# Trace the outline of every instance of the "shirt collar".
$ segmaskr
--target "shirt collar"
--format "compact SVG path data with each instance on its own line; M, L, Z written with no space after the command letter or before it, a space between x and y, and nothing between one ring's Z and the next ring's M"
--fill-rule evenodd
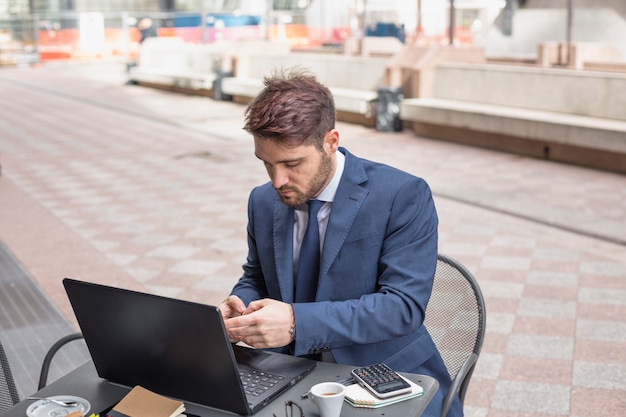
M332 179L322 192L318 195L317 199L322 201L329 202L333 202L338 188L345 165L345 156L342 152L338 151L334 154L336 154L336 169Z

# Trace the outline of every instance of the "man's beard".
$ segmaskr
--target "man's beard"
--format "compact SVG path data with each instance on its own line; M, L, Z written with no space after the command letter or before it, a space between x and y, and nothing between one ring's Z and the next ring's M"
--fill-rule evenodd
M327 183L332 172L332 160L330 156L325 153L322 153L319 169L308 185L308 189L306 192L302 192L295 188L291 188L289 184L276 190L282 202L286 205L291 207L295 207L305 203L319 194ZM292 197L286 197L280 194L281 190L284 191L288 190L296 192Z

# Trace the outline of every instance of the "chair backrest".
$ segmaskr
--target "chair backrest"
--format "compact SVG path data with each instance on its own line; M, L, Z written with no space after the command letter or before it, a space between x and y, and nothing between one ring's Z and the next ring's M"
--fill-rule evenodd
M0 343L0 415L19 402L19 396L9 364L8 359L1 342Z
M471 273L457 261L444 255L439 254L431 297L426 310L425 324L442 357L453 383L444 403L444 417L457 391L462 405L466 390L481 349L485 333L486 311L484 300L479 285Z
M76 333L72 333L63 337L58 340L50 347L45 356L41 367L40 376L37 389L40 390L46 386L48 381L48 377L53 360L58 351L64 346L70 342L76 340L84 340L82 333L78 332Z

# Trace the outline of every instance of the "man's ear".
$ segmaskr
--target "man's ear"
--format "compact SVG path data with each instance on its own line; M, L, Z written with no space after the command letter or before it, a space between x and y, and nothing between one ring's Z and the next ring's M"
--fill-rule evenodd
M336 152L339 146L339 134L338 130L334 129L332 129L326 133L324 140L324 148L328 153Z

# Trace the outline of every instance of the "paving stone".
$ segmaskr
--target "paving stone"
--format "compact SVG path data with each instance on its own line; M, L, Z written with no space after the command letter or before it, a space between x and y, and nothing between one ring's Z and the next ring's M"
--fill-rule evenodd
M69 276L210 304L221 303L241 274L246 255L246 213L250 189L268 180L262 164L254 157L252 140L242 127L244 105L126 85L122 62L51 63L39 68L3 68L0 72L0 164L0 239L34 285L19 298L0 290L0 337L8 348L22 394L31 393L43 353L54 339L77 328L59 279ZM357 155L393 165L425 178L431 186L440 221L440 251L456 258L476 276L487 302L487 331L483 349L466 398L465 415L479 417L618 416L626 407L626 245L626 176L418 137L409 131L385 132L340 122L341 144ZM73 366L68 362L57 370L60 376ZM44 305L52 311L41 316L38 308Z

